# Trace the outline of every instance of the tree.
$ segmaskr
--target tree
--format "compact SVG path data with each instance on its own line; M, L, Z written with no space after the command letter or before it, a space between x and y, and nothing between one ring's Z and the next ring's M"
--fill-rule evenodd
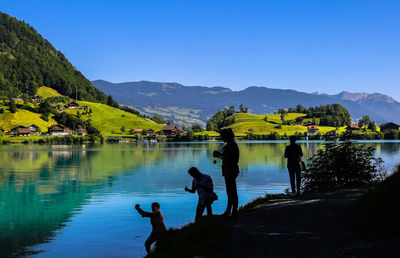
M125 126L122 126L120 130L121 130L122 133L124 133L126 129Z
M369 116L367 115L363 115L361 119L359 119L358 124L358 125L360 128L364 126L367 126L373 122L371 121Z
M195 132L201 132L205 130L199 125L195 124L194 124L192 127L192 131Z
M109 95L107 99L107 105L111 106L112 107L119 108L119 104L114 100L113 99L111 95Z
M281 113L281 117L282 123L286 123L286 120L287 114L288 113L285 112Z
M374 132L376 132L376 126L375 122L372 122L368 124L368 129L369 129Z
M9 104L9 109L11 113L15 113L17 110L17 108L14 100L12 99L10 99Z

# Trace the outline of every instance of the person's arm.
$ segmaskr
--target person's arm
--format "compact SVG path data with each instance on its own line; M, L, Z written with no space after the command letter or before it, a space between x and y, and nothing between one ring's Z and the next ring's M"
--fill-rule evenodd
M298 149L299 147L299 153L300 157L303 157L303 154L301 146L299 145Z
M157 217L158 213L157 215L157 212L147 212L142 210L138 204L137 205L136 203L135 208L142 217Z
M184 189L186 192L195 193L196 191L197 190L189 189L186 185Z
M192 189L189 189L186 185L184 190L191 193L195 193L198 187L198 184L195 180L194 178L192 181Z
M284 156L284 158L288 158L288 148L286 145Z

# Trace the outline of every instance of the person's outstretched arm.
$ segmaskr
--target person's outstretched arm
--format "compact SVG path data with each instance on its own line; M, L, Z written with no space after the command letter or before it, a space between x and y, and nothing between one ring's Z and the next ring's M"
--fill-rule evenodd
M143 211L140 207L138 203L137 205L136 203L135 208L142 217L157 217L158 213L157 215L157 212L149 212Z

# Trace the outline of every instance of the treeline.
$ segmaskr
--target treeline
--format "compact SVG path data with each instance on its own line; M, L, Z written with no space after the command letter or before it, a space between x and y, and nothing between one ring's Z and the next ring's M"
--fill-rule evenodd
M106 103L107 96L91 84L67 59L60 51L58 51L31 26L8 15L0 12L0 96L15 97L24 93L30 96L34 96L38 88L44 85L52 88L56 90L61 94L73 98L77 95L79 100L83 100Z
M282 114L286 112L291 113L301 113L306 114L306 118L315 119L312 121L319 121L319 125L328 126L338 127L345 126L351 123L351 116L349 111L340 104L326 104L328 105L323 105L315 107L306 108L302 105L298 105L294 108L290 108L286 111L285 109L278 109L278 113Z
M220 128L227 126L236 122L232 119L226 119L236 113L248 113L248 107L244 107L243 104L241 104L238 111L237 112L234 106L231 106L221 111L219 111L208 120L206 126L206 130L211 131L219 131Z

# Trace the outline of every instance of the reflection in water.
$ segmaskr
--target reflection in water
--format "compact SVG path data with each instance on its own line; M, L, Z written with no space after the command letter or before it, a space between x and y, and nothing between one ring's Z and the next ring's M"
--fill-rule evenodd
M192 220L196 203L193 197L184 194L183 186L191 182L185 171L192 166L196 166L201 171L212 176L215 184L215 190L221 198L213 207L216 213L222 211L226 203L224 185L220 170L220 163L213 164L212 152L221 148L221 143L162 143L153 145L120 144L90 145L58 145L54 146L26 145L0 146L0 256L12 253L20 255L43 251L39 256L73 256L96 255L96 250L106 256L135 256L142 255L144 251L142 247L144 240L141 236L148 234L147 223L136 219L130 206L136 201L149 204L156 199L161 202L166 220L167 226L180 226ZM286 160L282 157L287 142L239 142L241 157L239 164L242 172L238 179L239 198L242 204L265 192L281 192L288 187L288 177L286 169ZM399 159L400 142L367 142L376 147L376 154L384 159L388 166L392 168ZM318 142L301 143L306 160L315 154L320 146Z

